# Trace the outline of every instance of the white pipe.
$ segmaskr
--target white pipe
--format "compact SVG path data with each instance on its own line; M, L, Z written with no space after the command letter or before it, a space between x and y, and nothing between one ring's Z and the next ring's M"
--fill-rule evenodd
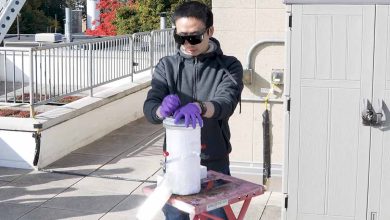
M65 34L66 42L69 43L73 41L72 38L72 13L70 9L71 8L65 8Z
M94 30L96 29L99 24L100 11L97 8L97 4L101 1L99 0L87 0L87 29Z
M163 13L160 13L160 29L166 29L166 18L167 20L166 16L167 16L165 12L161 12Z
M251 58L255 49L259 46L263 44L273 43L282 44L284 45L285 41L284 39L278 39L274 38L276 39L264 39L257 42L250 48L248 53L247 56L247 60L246 65L244 69L249 70L250 70L254 71L254 67L252 67L252 65Z

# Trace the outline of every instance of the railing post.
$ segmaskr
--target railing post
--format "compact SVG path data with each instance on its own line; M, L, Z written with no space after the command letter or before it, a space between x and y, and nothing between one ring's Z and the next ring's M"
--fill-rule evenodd
M155 32L153 31L149 34L151 35L150 38L149 46L150 58L150 62L151 76L153 73L154 62L153 58L154 60L153 54L154 56L154 46L153 48L154 42L154 38Z
M3 64L4 72L4 86L5 84L4 88L5 99L6 103L8 99L7 84L7 80L8 82L7 77L7 50L4 50L4 61L3 59L4 65Z
M29 50L30 68L30 85L29 89L30 109L30 117L33 118L35 117L34 104L34 70L34 65L33 60L34 62L33 55L33 50L31 47ZM24 96L24 94L21 95Z
M134 59L135 61L134 56L134 40L136 39L136 35L134 34L132 34L131 41L131 67L132 79L132 83L134 79L134 71L135 73L134 66Z
M88 62L89 67L88 72L90 79L90 95L92 98L93 94L93 78L92 73L93 75L92 68L93 65L92 64L93 59L92 58L92 45L90 42L88 45L89 50L88 53L89 58L88 59L89 64Z

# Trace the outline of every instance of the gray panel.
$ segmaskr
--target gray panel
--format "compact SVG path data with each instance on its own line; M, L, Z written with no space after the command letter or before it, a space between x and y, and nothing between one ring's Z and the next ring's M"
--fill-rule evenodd
M329 150L328 175L328 193L327 198L328 214L332 216L337 216L352 217L355 215L356 199L357 186L359 183L358 175L359 177L358 164L364 164L359 159L359 141L360 113L359 109L360 97L360 89L350 89L339 88L332 89L331 98L330 140Z
M333 15L332 39L336 39L332 41L332 51L338 51L332 53L332 79L341 80L346 79L346 60L348 55L347 50L348 50L347 45L348 45L347 36L347 15Z
M385 83L386 81L385 88L386 90L390 90L390 62L386 62L386 66L384 71L385 75ZM389 44L390 40L390 22L387 22L387 33L386 31L387 37L387 41ZM387 45L387 46L386 60L388 61L390 57L390 45ZM387 11L387 15L385 19L387 21L389 21L390 17L390 7L388 7Z
M363 23L362 16L349 16L347 22L347 49L346 72L346 78L350 80L360 80L362 72L362 55L363 37Z
M316 70L317 76L316 74L316 79L331 79L331 70L332 66L331 59L332 53L331 49L332 39L331 37L332 33L332 16L326 15L322 15L317 17L316 44Z
M284 0L284 3L287 4L351 4L355 5L359 4L363 5L372 4L390 4L390 0Z
M303 16L302 24L301 29L302 27L302 59L306 61L301 64L302 66L302 72L301 77L305 79L313 79L315 74L316 66L316 51L312 48L315 48L316 44L315 40L316 38L316 26L317 20L316 22L316 17L312 16Z
M330 103L329 102L329 90L326 88L301 88L301 112L300 119L301 123L299 128L300 132L299 167L299 197L298 195L299 212L321 215L325 215L325 199L327 167L327 159L328 137L328 124Z
M381 182L381 190L380 205L379 210L381 210L380 216L379 220L386 220L390 219L390 209L388 208L390 203L390 173L389 169L390 163L390 149L389 145L390 141L390 120L387 118L390 116L389 112L390 102L390 90L386 89L383 100L386 104L386 114L387 119L384 126L388 129L383 131L383 139L381 144L382 152L382 169L381 177L382 175Z

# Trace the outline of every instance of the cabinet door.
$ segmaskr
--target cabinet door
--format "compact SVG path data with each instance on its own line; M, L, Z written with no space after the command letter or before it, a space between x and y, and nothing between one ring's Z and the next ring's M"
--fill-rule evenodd
M373 106L376 111L384 114L384 123L380 126L376 127L372 127L372 131L370 161L370 183L369 194L368 219L379 220L390 220L390 109L390 25L390 7L382 5L383 6L377 6L375 44L375 57L373 87Z
M294 5L292 9L291 56L291 100L288 160L288 192L289 198L287 212L287 218L291 220L361 220L366 219L370 137L370 128L361 124L361 112L364 108L363 99L372 97L373 58L375 6L341 5Z

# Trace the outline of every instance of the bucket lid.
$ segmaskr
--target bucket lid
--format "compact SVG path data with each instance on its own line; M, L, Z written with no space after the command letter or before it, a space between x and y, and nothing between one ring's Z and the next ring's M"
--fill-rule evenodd
M187 128L185 125L184 119L179 120L177 124L174 123L175 119L172 117L168 117L164 119L163 122L164 127L168 128L177 127L183 128ZM197 125L196 128L200 127L199 126L199 124L197 121ZM192 128L192 124L190 124L190 126L188 128Z

